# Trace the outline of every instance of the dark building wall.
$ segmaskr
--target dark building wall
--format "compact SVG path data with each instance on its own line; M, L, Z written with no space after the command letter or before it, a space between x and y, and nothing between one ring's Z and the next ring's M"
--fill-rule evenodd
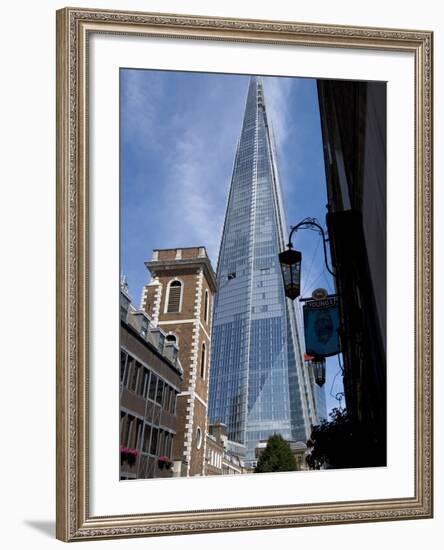
M386 85L381 83L370 83L367 87L367 111L365 131L365 138L363 184L363 202L362 207L364 236L367 248L368 262L372 283L374 289L375 303L380 330L380 336L385 353L386 349L386 291L387 247L386 243L387 211L386 151L387 147L386 132Z
M377 455L370 459L379 464L385 463L386 419L386 226L386 84L377 82L326 81L318 81L318 90L327 182L328 206L327 222L332 259L336 275L336 285L341 307L341 344L344 362L344 384L347 409L354 420L359 423L369 445L373 445Z

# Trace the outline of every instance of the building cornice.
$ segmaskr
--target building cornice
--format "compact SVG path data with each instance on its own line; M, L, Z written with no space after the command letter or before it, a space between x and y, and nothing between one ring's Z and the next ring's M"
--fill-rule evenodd
M193 268L198 269L202 268L208 283L212 292L216 292L217 286L216 276L213 269L210 261L208 257L201 257L203 258L181 259L157 260L153 260L145 262L145 265L152 275L154 277L158 276L159 272L172 270L176 271L180 268L193 269Z

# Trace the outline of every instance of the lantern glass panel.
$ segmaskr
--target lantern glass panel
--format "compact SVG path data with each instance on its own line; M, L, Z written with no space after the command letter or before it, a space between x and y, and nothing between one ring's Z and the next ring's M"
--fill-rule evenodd
M300 252L289 249L279 254L279 261L280 261L286 297L293 299L300 295L300 280L301 258L302 256Z
M300 280L300 276L301 264L299 260L297 263L291 266L292 276L293 281L299 283Z
M324 385L325 381L325 359L323 358L318 358L320 359L313 360L312 363L314 374L315 380L317 384L321 387Z
M286 264L282 264L281 267L285 286L292 284L292 271L291 266L290 266Z

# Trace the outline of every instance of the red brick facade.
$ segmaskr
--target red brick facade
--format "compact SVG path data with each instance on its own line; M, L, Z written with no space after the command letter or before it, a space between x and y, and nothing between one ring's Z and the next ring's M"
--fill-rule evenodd
M172 459L181 462L181 475L191 476L203 474L205 457L208 389L210 354L211 321L213 298L216 287L215 276L204 247L190 248L162 250L154 251L152 260L146 264L152 275L152 282L145 287L142 299L142 307L152 317L153 321L167 334L167 338L175 338L179 348L179 359L184 372L181 392L177 397L177 428Z

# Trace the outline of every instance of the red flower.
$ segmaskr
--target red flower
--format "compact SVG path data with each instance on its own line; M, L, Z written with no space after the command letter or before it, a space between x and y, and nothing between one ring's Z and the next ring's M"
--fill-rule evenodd
M136 449L131 448L122 446L120 448L120 452L123 454L128 454L132 455L136 457L139 455L139 451Z
M137 456L139 455L139 450L130 448L122 446L120 448L120 456L121 464L126 461L131 467L135 464Z
M165 467L168 469L170 469L173 463L172 462L167 456L160 456L158 460L158 462L160 469L163 469Z

